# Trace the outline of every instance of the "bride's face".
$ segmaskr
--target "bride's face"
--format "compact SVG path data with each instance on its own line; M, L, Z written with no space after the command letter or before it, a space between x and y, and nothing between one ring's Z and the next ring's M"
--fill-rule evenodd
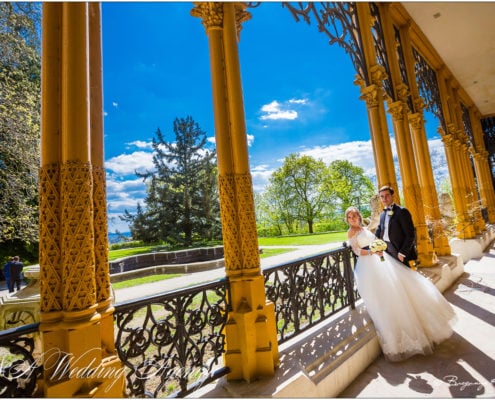
M349 224L349 225L354 227L356 226L360 226L360 222L361 222L359 215L355 212L349 212L347 215L347 221Z

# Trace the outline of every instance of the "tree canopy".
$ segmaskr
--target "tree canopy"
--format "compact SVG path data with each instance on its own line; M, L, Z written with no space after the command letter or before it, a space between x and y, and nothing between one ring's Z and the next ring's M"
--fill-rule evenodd
M7 255L14 252L22 254L25 249L38 241L38 183L40 128L41 66L39 29L41 14L40 3L15 3L1 2L0 7L0 243L2 247L2 254Z
M217 170L215 160L216 152L207 148L206 134L191 117L175 118L173 125L175 141L167 141L159 128L156 132L156 136L153 140L153 158L154 170L136 174L148 182L145 211L139 204L136 216L126 212L123 220L130 222L131 233L134 239L149 242L165 241L173 244L190 245L196 240L209 240L221 238L221 232L217 186Z
M347 161L337 160L328 165L321 161L305 155L291 154L284 159L283 165L272 174L269 185L264 193L255 196L258 228L259 234L270 235L280 235L285 232L290 234L298 231L301 223L306 224L308 233L314 233L314 223L320 223L326 226L340 227L343 223L343 213L348 206L353 205L366 210L374 191L371 181L365 176L362 168L353 165Z

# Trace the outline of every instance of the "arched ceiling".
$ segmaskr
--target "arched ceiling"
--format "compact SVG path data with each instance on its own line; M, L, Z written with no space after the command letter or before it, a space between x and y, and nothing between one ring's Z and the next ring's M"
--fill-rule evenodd
M428 39L454 76L474 102L483 116L495 116L495 2L401 2L403 6Z

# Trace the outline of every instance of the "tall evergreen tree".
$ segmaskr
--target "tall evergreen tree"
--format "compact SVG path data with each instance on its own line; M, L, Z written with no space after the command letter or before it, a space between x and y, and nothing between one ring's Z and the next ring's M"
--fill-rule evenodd
M18 3L0 2L0 253L4 256L15 253L29 257L26 252L31 251L31 259L38 255L32 245L38 243L38 170L39 166L41 67L39 30L41 13L40 3Z
M167 141L159 128L156 132L156 136L153 140L153 161L155 170L136 174L142 178L150 180L146 201L146 210L138 221L136 217L131 226L131 230L135 239L159 241L163 240L184 245L190 245L196 240L220 238L221 233L219 213L219 205L217 189L217 171L215 163L215 151L206 149L207 142L205 133L193 119L189 116L185 118L175 118L173 125L175 136L175 141ZM151 230L144 234L144 229Z

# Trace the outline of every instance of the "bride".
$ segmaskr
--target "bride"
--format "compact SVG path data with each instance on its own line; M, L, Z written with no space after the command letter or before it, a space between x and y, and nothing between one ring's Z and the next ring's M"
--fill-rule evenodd
M354 271L357 287L375 327L380 345L385 356L390 361L402 361L416 354L431 354L435 345L450 337L453 332L451 325L456 319L454 310L431 281L419 273L407 267L386 253L372 253L369 247L375 237L369 230L362 226L362 217L358 209L350 206L345 212L345 220L349 224L348 237L352 250L358 257Z

